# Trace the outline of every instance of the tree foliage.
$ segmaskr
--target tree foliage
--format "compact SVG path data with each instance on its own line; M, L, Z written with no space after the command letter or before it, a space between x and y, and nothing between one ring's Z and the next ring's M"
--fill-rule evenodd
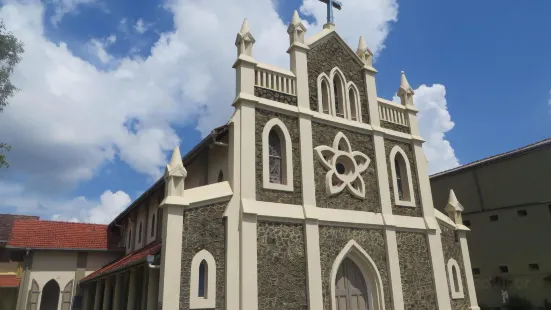
M21 55L24 51L22 42L17 39L12 33L6 30L4 23L0 19L0 112L3 112L4 108L8 105L8 99L18 90L11 82L9 78L13 72L15 67L21 59ZM8 144L0 142L0 168L9 166L6 160L5 152L9 151L10 147Z

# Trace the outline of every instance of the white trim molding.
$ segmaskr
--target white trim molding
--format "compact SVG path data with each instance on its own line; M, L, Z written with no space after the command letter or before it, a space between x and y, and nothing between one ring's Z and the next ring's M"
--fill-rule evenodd
M322 114L334 115L333 113L332 102L331 85L329 77L326 73L322 73L318 76L317 80L317 84L318 104L318 112ZM327 97L327 103L328 113L324 113L323 100L322 82L326 81L327 91L326 95Z
M389 159L391 167L391 176L393 184L393 193L394 197L395 205L400 206L411 207L415 207L415 194L413 188L412 175L409 160L404 150L397 145L392 148L392 149L389 155ZM396 173L395 161L395 157L398 153L401 155L404 162L405 163L406 173L405 179L407 180L407 188L409 192L409 200L401 200L399 197L397 182ZM404 179L403 175L404 171L401 171L402 175L402 179Z
M332 147L324 145L318 146L314 148L321 163L327 171L325 180L327 193L333 195L341 192L346 187L351 194L356 197L361 199L365 199L365 183L361 175L367 168L371 162L370 158L366 155L358 151L352 151L350 143L348 139L342 132L338 132L334 139Z
M216 263L214 258L211 253L203 249L194 256L191 263L190 288L190 309L204 309L215 308L216 304ZM206 263L206 278L204 282L205 288L204 293L205 297L199 297L199 273L200 265L204 260Z
M336 258L333 264L330 276L330 285L332 310L337 310L335 295L335 287L336 277L339 267L346 257L347 258L351 259L359 268L366 282L367 289L368 309L373 310L385 310L383 286L380 274L373 260L359 244L353 240L350 240Z
M262 147L263 183L263 187L267 189L286 191L293 191L293 172L292 149L291 137L287 128L283 122L279 119L273 118L265 124L262 134ZM279 136L282 149L282 162L283 176L282 183L280 184L270 182L269 159L269 134L273 128Z
M456 260L451 257L448 261L447 266L448 278L451 295L453 299L460 299L464 298L462 279L459 266ZM458 286L456 288L455 279L457 279ZM453 272L455 268L455 273Z

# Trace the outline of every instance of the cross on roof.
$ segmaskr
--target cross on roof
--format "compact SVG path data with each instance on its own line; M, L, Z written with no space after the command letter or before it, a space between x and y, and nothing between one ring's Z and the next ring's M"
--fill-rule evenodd
M342 4L340 1L334 0L319 0L319 1L327 4L327 23L333 23L333 7L339 10L343 9L342 8Z

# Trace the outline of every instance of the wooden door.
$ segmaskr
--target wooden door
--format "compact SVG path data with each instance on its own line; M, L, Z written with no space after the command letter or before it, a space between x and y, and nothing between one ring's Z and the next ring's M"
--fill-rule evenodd
M337 306L337 310L368 310L367 297L367 287L363 275L356 264L350 259L346 258L341 264L337 273L335 287L335 298Z

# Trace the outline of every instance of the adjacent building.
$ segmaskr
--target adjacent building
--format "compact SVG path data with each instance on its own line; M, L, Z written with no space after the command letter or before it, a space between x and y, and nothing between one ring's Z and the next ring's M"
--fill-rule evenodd
M452 188L464 206L463 224L471 229L468 238L477 295L480 303L492 307L499 307L510 297L515 295L528 299L534 306L543 306L546 301L551 306L551 247L549 243L551 239L551 138L528 146L481 160L433 175L430 179L435 206L442 206L448 198L444 193Z

